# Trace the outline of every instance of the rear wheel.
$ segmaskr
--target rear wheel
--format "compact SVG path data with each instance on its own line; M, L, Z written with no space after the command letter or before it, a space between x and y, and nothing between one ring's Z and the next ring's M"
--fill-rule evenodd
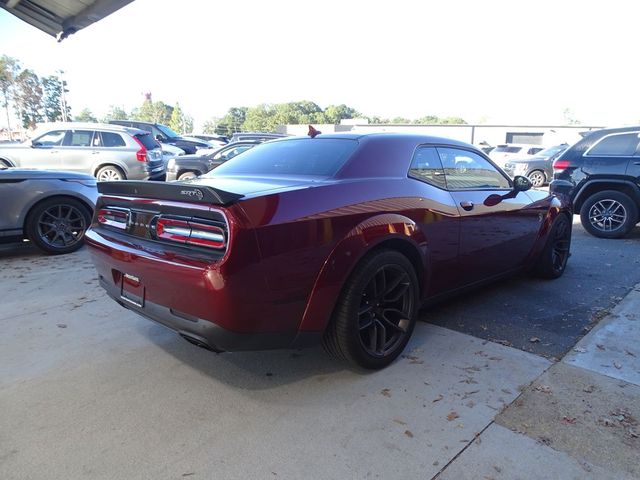
M624 193L613 190L608 191L603 191L592 195L585 200L580 211L581 222L584 228L591 234L597 237L606 238L618 238L622 237L631 231L638 221L638 208L632 199Z
M527 176L531 182L533 187L541 187L545 184L546 180L546 175L541 171L539 170L535 170L531 172Z
M553 279L558 278L564 273L570 254L570 250L572 234L572 225L571 221L567 215L561 214L554 220L552 225L544 248L537 260L533 273L537 276L542 278Z
M87 208L79 201L68 197L47 199L34 207L28 214L25 226L25 230L28 237L38 248L49 254L60 254L71 253L82 246L85 232L91 222L91 215Z
M356 268L345 285L338 301L330 324L323 338L323 345L330 354L367 369L378 369L386 367L395 360L405 347L414 328L419 299L418 282L413 266L405 256L395 251L382 250L366 257Z
M124 173L119 167L112 165L108 165L100 168L96 173L96 177L98 181L118 181L127 179Z
M190 171L189 171L181 173L178 177L178 180L185 180L194 178L198 175L196 172Z

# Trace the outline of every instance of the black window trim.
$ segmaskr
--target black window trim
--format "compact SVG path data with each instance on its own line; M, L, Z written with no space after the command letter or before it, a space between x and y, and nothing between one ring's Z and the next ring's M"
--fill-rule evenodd
M97 132L95 129L87 128L68 128L65 137L62 142L61 147L70 148L85 148L83 149L93 148L93 141ZM79 145L71 145L72 138L73 132L77 131L82 131L91 132L91 136L89 140L89 146Z
M407 177L418 181L422 183L433 187L443 191L449 191L448 187L442 187L428 182L424 179L418 176L411 173L413 161L416 155L418 149L423 148L432 148L435 150L437 145L431 144L418 144L415 148L411 157L408 168ZM446 176L444 172L444 168L442 168L442 173L444 177L445 181L445 185L447 185ZM436 154L439 155L436 149ZM440 162L442 166L442 164L440 158Z
M637 156L640 149L640 130L634 130L630 131L610 133L601 137L601 138L597 140L590 146L588 148L583 155L583 157L589 157L593 158L602 157L621 157L628 158L632 157ZM628 155L618 154L590 154L591 150L593 149L602 142L609 137L625 135L629 135L630 134L634 134L639 138L638 143L635 150L633 154Z

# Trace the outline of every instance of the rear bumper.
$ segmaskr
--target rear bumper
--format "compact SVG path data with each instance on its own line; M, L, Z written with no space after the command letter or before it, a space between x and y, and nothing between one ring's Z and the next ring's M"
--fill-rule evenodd
M318 344L321 339L321 334L314 332L282 333L238 333L227 330L209 321L178 312L164 306L145 301L142 307L122 297L119 288L100 275L100 284L106 291L109 296L122 306L137 313L174 331L190 342L216 352L231 351L245 351L292 348L301 348Z

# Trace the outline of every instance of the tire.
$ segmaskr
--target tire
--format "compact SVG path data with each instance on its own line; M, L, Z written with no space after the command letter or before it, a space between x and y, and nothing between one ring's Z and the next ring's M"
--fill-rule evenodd
M178 176L178 180L186 180L194 178L199 175L199 173L191 171L187 171L182 173Z
M95 175L98 181L115 181L126 180L126 176L122 170L118 167L113 165L106 165L97 170L96 175Z
M612 190L598 192L592 195L585 200L581 208L580 213L581 222L586 231L597 237L604 238L621 238L630 232L634 227L638 221L638 207L630 197L621 192Z
M561 214L557 216L552 225L545 245L537 260L536 264L533 270L534 275L541 278L552 279L560 278L564 272L570 255L570 250L572 234L572 221L566 214Z
M66 197L53 197L38 204L28 213L25 225L25 231L29 239L41 250L48 254L64 254L74 252L84 244L84 235L91 222L91 213L80 201Z
M415 325L419 299L418 280L413 266L405 256L396 251L382 250L366 256L357 266L344 285L322 343L326 351L334 356L366 369L381 369L392 363L401 353L408 342Z
M546 176L544 172L540 170L534 170L527 175L527 177L531 182L533 187L535 188L542 187L546 182L547 181Z

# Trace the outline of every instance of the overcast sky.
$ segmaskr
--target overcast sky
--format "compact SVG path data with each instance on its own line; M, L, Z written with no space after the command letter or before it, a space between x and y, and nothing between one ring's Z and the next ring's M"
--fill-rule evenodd
M478 1L403 1L347 0L279 1L137 0L58 44L54 39L0 9L0 53L15 57L42 76L63 68L69 85L71 106L75 113L86 107L101 117L112 103L128 110L141 104L144 92L152 92L153 99L179 105L196 119L196 128L211 116L222 116L229 107L304 100L316 101L321 107L344 103L368 115L415 118L426 115L461 116L470 123L563 124L565 108L586 125L640 124L638 25L640 21L640 2L636 0L584 1Z

